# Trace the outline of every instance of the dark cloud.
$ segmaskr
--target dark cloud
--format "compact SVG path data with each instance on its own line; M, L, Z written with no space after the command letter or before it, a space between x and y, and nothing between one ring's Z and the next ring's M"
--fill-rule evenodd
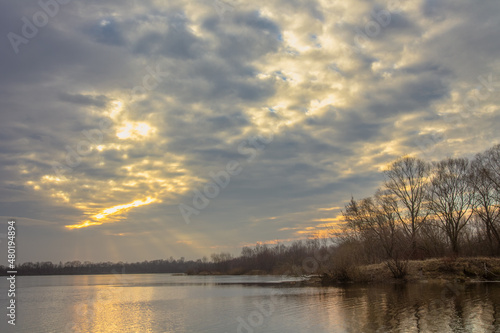
M99 43L107 45L123 46L126 42L122 32L123 30L119 23L111 17L107 17L94 22L89 23L83 30L94 40Z
M422 2L422 11L424 15L430 18L441 21L441 20L445 19L446 8L444 3L440 1L436 0L426 0Z
M152 32L140 38L136 43L133 50L137 53L149 56L155 55L160 56L170 57L178 59L192 59L200 56L203 49L203 43L191 33L184 28L186 27L179 27L177 28L169 27L167 33L162 33Z
M230 130L234 128L245 127L251 124L246 119L240 115L242 114L237 114L235 115L231 115L227 116L223 115L209 118L207 118L207 122L211 125L213 131L226 131Z
M386 85L382 84L369 90L365 95L367 102L367 109L379 117L390 117L399 114L417 112L429 107L433 101L442 99L448 96L450 88L446 79L450 72L446 70L431 70L425 67L417 66L418 69L412 68L395 73L392 78Z
M102 95L96 96L92 96L80 94L76 94L60 93L59 97L61 101L67 102L80 105L84 105L100 107L105 107L109 100L106 96Z

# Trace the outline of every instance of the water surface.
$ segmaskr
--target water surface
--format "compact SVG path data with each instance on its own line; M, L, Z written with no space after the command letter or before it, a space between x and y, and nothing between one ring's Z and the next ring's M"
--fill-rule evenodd
M252 332L417 332L500 332L500 284L494 283L458 284L427 284L351 286L322 288L310 287L282 287L278 282L285 280L279 277L259 276L174 276L169 274L113 275L17 277L17 319L15 329L7 325L6 314L0 325L0 332L205 332L209 333ZM3 310L7 306L6 282L4 277L0 283L0 300Z

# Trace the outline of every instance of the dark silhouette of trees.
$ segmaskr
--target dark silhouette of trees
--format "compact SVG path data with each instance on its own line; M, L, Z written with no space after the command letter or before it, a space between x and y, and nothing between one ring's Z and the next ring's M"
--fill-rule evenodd
M417 234L422 225L426 222L429 212L426 208L425 201L427 191L430 168L429 164L419 159L412 157L404 157L392 163L388 169L384 172L385 177L384 188L395 198L394 203L393 210L403 231L410 237L412 255L415 255L417 250Z
M468 160L463 158L455 159L450 158L442 161L436 164L431 181L428 196L428 206L430 210L440 223L440 225L446 233L449 239L453 253L458 255L459 251L459 241L462 232L472 216L473 201L474 195L473 189L469 186L470 164Z
M465 158L449 158L433 164L411 157L404 157L393 162L384 173L385 179L382 189L377 191L374 196L357 201L353 198L347 203L343 212L344 222L343 231L335 237L336 253L343 253L342 257L357 258L358 264L368 264L380 262L386 262L395 277L404 277L407 259L421 259L444 256L449 254L471 256L500 255L500 144L486 151L477 155L472 162ZM335 257L338 262L343 262L344 258ZM342 248L350 249L345 252Z
M346 205L345 210L343 214L347 227L359 233L359 239L365 243L378 244L384 251L384 258L389 268L395 277L404 277L406 273L407 262L411 252L411 244L406 241L407 238L398 222L399 222L396 199L391 192L378 190L374 198L365 198L358 202L353 199Z
M178 260L172 259L168 260L157 260L129 263L117 262L119 263L106 262L94 263L87 261L83 263L79 261L73 261L64 263L54 264L51 262L27 262L17 266L18 275L70 275L93 274L137 273L183 273L193 269L199 264L194 261L186 261L182 258Z
M473 191L473 206L474 212L484 225L487 243L492 255L496 255L500 254L500 187L497 186L496 180L500 174L500 168L499 164L500 160L496 155L500 155L500 145L480 154L479 153L471 163L470 182L470 186Z

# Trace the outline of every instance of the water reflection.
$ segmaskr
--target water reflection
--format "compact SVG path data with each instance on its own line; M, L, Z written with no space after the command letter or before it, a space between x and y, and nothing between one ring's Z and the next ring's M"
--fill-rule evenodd
M498 311L500 306L500 290L498 284L481 284L422 284L360 287L346 287L342 296L342 316L346 322L347 331L358 332L498 332L500 316Z
M500 284L494 283L470 284L436 284L374 285L321 288L309 287L277 287L275 277L201 277L158 275L129 275L120 280L113 276L19 277L19 314L16 332L201 332L213 333L300 332L331 333L362 332L500 332ZM0 296L0 305L4 307L5 297ZM0 332L6 331L0 322Z

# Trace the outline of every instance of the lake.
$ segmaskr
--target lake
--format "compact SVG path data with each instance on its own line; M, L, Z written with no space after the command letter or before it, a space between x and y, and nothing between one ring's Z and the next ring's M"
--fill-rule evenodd
M4 314L0 327L0 332L202 332L215 333L282 332L356 332L500 332L500 283L446 284L370 285L320 288L316 287L281 287L277 282L294 279L268 276L177 276L169 274L111 274L113 275L17 277L16 309L17 313L15 328L7 324L7 283L4 276L0 284L0 300Z

